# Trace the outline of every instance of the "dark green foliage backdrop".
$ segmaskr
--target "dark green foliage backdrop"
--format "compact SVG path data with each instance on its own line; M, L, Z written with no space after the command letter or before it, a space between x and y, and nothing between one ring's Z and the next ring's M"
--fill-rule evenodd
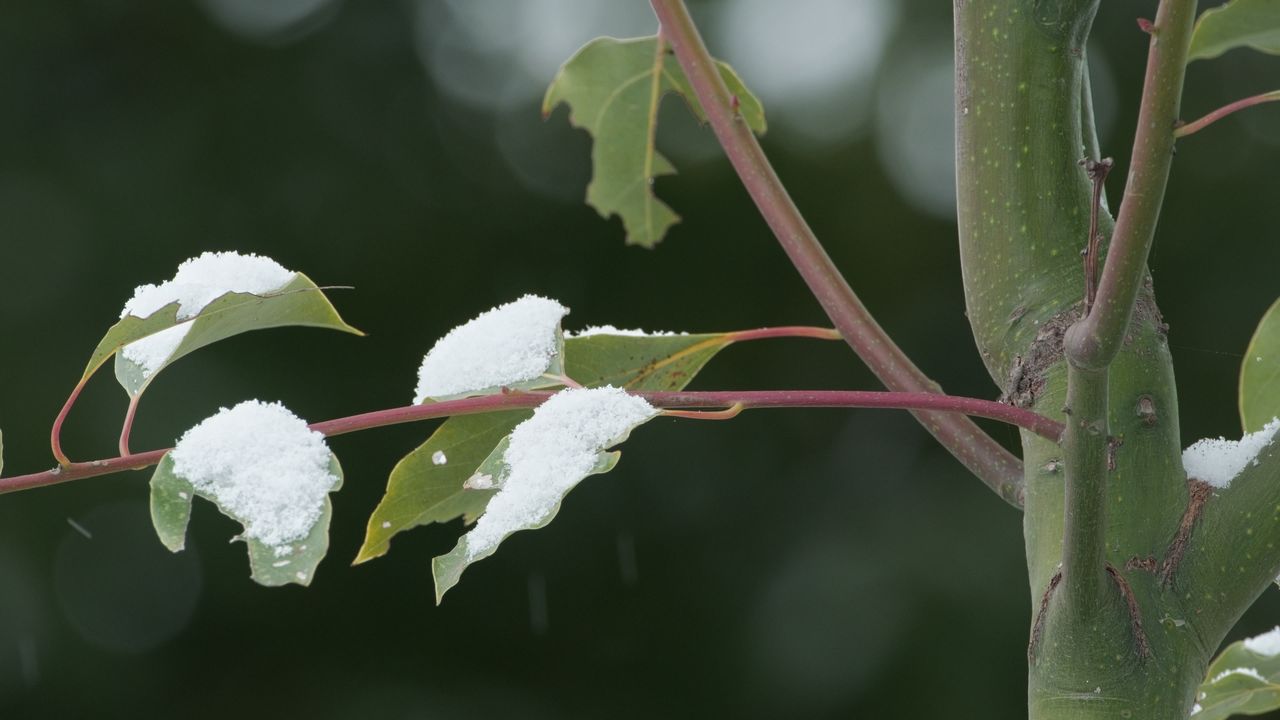
M1018 515L972 480L901 413L761 411L728 423L655 422L635 433L616 472L583 483L548 530L516 536L434 608L428 559L452 546L458 526L421 529L397 540L389 557L348 568L391 466L429 432L425 424L335 439L348 479L336 502L332 550L312 588L263 589L249 581L243 548L225 543L237 528L206 505L197 507L187 554L168 557L147 524L145 472L0 498L0 717L688 717L1016 717L1025 714L1023 653L1029 612ZM280 400L311 421L409 402L420 356L441 333L488 307L534 291L572 306L569 327L598 323L702 331L825 321L705 133L697 137L674 102L664 113L680 174L657 184L684 219L656 252L623 247L621 228L581 205L589 143L558 114L542 125L535 95L498 105L505 68L449 29L479 12L497 29L538 12L543 36L589 6L612 34L636 33L637 4L450 2L287 2L312 13L282 32L255 33L234 22L254 2L57 2L0 5L0 328L0 417L9 474L48 468L47 428L96 341L136 284L167 279L179 261L208 248L265 253L325 284L351 284L333 299L367 339L296 329L243 336L180 361L148 393L133 440L137 449L164 446L197 420L248 397ZM946 147L925 109L950 106L947 86L922 111L908 91L945 74L904 71L949 57L951 18L944 2L900 4L881 65L853 104L788 112L764 85L755 87L776 123L765 144L815 229L885 326L952 393L994 397L965 326L953 222L935 204L910 198L911 148ZM1274 207L1280 146L1280 108L1259 108L1182 142L1152 265L1178 365L1185 439L1238 432L1234 387L1240 356L1257 319L1280 292ZM874 382L842 345L781 340L727 350L697 382L696 388L874 388ZM1105 3L1091 52L1104 67L1104 150L1125 166L1146 42L1132 20L1155 3ZM1190 68L1187 116L1280 84L1279 61L1243 52ZM76 460L112 454L124 395L106 374L91 385L67 431L65 445ZM737 1L696 5L717 51L752 79L749 59L717 47L717 22L730 30ZM1272 590L1246 622L1255 632L1280 620L1280 604ZM795 3L793 14L840 12L843 2ZM588 36L566 38L564 56Z

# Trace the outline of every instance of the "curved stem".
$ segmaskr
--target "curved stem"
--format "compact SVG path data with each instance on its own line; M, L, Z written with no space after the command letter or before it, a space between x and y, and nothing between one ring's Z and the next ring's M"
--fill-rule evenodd
M141 395L139 394L131 395L128 407L122 426L121 432L118 443L118 448L122 456L129 456L131 453L129 449L129 441L132 427L136 414Z
M68 397L58 414L52 426L50 438L52 454L61 466L71 465L72 463L63 451L61 445L61 431L66 419L79 396L87 383L88 377L84 377L78 383Z
M879 408L921 410L970 414L1017 425L1056 441L1062 431L1061 424L1030 411L991 401L926 393L905 393L866 391L783 391L647 392L634 393L660 408L724 408L737 413L733 408L808 407ZM330 437L357 431L448 416L484 413L516 408L537 407L554 393L539 392L512 392L376 411L310 424L311 429ZM157 463L170 449L162 449L108 459L69 464L49 471L0 479L0 494L147 467Z
M940 393L938 386L915 365L876 322L837 269L791 199L752 132L737 114L734 102L682 0L650 0L660 22L662 35L672 48L716 136L747 191L803 279L849 345L891 391ZM936 439L991 488L1014 505L1021 505L1022 463L966 417L921 412L917 417Z
M1162 0L1152 30L1146 74L1128 180L1098 287L1095 304L1089 313L1071 328L1067 336L1066 349L1069 359L1077 366L1089 369L1105 369L1116 356L1130 321L1146 271L1146 263L1160 212L1171 167L1188 49L1196 8L1195 0Z
M1229 115L1249 107L1269 102L1280 101L1280 89L1236 101L1211 112L1195 121L1178 126L1173 133L1175 138L1180 138L1188 136Z

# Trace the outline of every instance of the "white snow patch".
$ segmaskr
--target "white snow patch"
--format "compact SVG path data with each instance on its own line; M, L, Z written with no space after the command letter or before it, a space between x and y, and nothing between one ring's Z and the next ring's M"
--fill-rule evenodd
M1265 683L1269 682L1254 668L1239 667L1229 669L1220 673L1211 680L1209 684L1215 684L1228 677L1235 675L1242 675L1259 681Z
M1261 656L1270 658L1280 654L1280 625L1270 631L1244 640L1243 644L1245 648Z
M581 331L569 331L564 335L568 338L577 337L588 337L596 335L608 335L642 337L664 337L688 335L688 332L660 331L648 331L640 329L620 329L610 325L602 325L600 326L591 326Z
M426 399L457 395L524 382L547 372L559 348L557 335L560 321L570 311L555 301L533 295L525 295L519 299L492 309L463 325L456 327L439 340L425 356L419 371L415 403L421 403Z
M513 429L503 460L509 468L506 479L473 529L464 538L468 561L490 552L511 532L545 522L568 491L592 471L601 452L625 438L632 428L656 415L657 411L645 400L614 387L568 389L558 392L536 409L534 415Z
M1200 440L1184 450L1183 463L1188 476L1201 480L1217 488L1225 488L1251 463L1256 464L1258 455L1273 439L1280 427L1280 418L1275 418L1259 431L1245 435L1238 441L1231 441L1224 438Z
M432 453L431 459L433 464L434 465L438 466L447 464L447 455L442 451L438 450Z
M286 269L270 258L250 254L245 255L229 252L206 252L180 264L174 278L158 285L148 284L136 287L132 298L125 304L120 316L148 317L165 306L175 302L180 303L175 318L180 321L193 318L211 302L231 291L264 295L281 289L296 277L296 273ZM122 353L128 359L143 368L145 375L149 376L161 367L177 348L191 327L191 323L183 323L124 346Z
M339 480L330 470L331 455L321 434L308 429L306 423L280 404L250 400L220 411L184 433L171 454L175 472L245 525L245 536L275 547L305 537L320 518L325 497Z

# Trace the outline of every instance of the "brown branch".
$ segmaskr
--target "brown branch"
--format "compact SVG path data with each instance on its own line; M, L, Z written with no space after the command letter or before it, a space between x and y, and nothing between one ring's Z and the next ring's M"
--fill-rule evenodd
M782 184L750 128L740 120L735 103L682 0L651 0L663 37L672 48L716 136L738 176L780 244L816 298L849 345L889 390L909 392L940 392L940 388L923 373L876 322L829 257ZM947 449L986 484L1013 505L1021 507L1023 474L1021 462L967 418L919 412L916 419Z

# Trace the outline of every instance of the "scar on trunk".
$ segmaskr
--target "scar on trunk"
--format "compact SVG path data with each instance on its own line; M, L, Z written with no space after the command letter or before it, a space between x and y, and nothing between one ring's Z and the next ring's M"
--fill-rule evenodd
M1161 584L1166 587L1171 586L1175 574L1188 546L1191 534L1204 506L1211 494L1212 488L1209 484L1194 478L1188 478L1188 502L1177 532L1168 547L1160 571Z
M1035 653L1043 632L1043 626L1052 595L1062 579L1062 573L1060 568L1053 574L1045 591L1042 596L1041 602L1034 621L1030 640L1028 645L1027 656L1029 664L1035 664Z
M1128 582L1113 565L1107 564L1106 571L1115 583L1125 601L1130 619L1131 630L1138 655L1143 659L1152 658L1152 653L1148 639L1142 624L1141 611L1131 587Z

